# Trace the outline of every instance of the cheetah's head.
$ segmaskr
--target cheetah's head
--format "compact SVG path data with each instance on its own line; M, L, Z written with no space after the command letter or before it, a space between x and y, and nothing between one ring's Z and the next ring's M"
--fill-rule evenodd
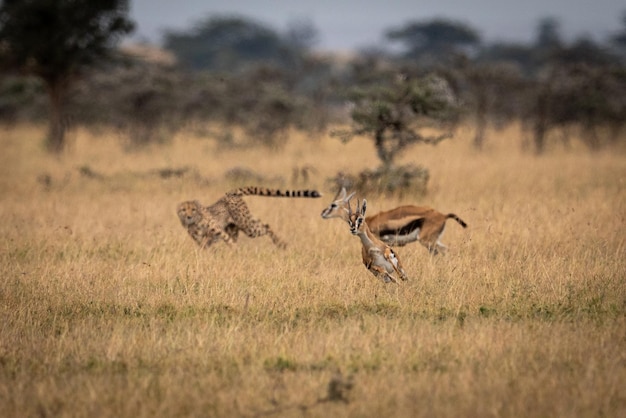
M177 209L177 213L182 224L185 227L192 225L196 223L201 220L202 216L201 211L201 204L197 201L187 201L179 204Z

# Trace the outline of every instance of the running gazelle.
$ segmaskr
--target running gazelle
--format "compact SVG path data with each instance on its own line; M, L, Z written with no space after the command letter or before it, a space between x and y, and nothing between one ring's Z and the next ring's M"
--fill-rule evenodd
M365 216L367 202L364 198L362 204L357 203L356 211L353 213L348 201L348 213L347 220L352 234L356 235L360 238L362 246L362 261L366 268L376 277L380 279L385 283L393 282L397 283L394 273L402 280L407 280L408 278L399 259L393 250L373 233L368 226Z
M364 218L372 232L388 245L395 246L403 246L416 240L423 245L433 254L446 253L448 248L440 241L447 219L453 218L464 228L468 227L466 223L456 215L452 213L446 215L432 208L425 206L405 205ZM349 202L355 194L354 192L347 196L346 188L342 188L329 206L322 211L321 216L325 219L340 218L347 222L348 220Z

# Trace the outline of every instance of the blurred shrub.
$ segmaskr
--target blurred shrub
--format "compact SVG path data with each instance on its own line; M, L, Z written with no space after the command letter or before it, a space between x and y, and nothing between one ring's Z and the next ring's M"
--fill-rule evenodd
M421 196L426 194L428 182L430 177L429 171L425 167L408 164L410 165L397 166L386 168L382 166L375 169L366 169L355 175L343 173L338 173L336 176L329 179L329 189L338 190L344 187L348 190L355 190L363 195L374 194L393 195L401 197L404 195L415 196Z
M126 65L113 67L96 72L82 82L75 92L72 111L75 122L96 128L102 126L114 126L131 147L166 141L181 129L194 129L221 142L224 146L245 145L262 145L272 147L280 147L286 142L288 129L293 128L313 131L323 129L326 120L323 107L315 105L315 100L294 91L288 74L276 69L262 66L249 70L245 75L233 75L213 73L189 73L174 66L134 62ZM208 127L216 124L221 127L219 133Z
M14 123L26 120L35 121L40 121L45 120L48 105L45 99L44 85L37 77L28 77L8 76L0 79L0 121L7 123Z

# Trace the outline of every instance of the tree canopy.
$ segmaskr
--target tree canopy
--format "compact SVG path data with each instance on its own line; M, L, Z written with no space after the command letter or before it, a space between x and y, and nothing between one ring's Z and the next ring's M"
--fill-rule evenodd
M63 111L67 90L73 79L87 68L108 57L110 52L122 36L132 31L134 24L126 16L128 9L128 0L4 0L0 6L0 61L3 67L39 77L43 80L47 88L51 104L50 125L48 144L52 150L59 151L63 148L65 129L63 119Z
M242 67L242 64L259 63L289 64L297 54L296 46L302 46L314 38L314 29L310 26L304 28L307 32L297 33L295 27L291 27L291 39L282 36L271 28L261 23L243 17L231 16L213 16L199 22L189 31L178 32L170 31L165 34L164 46L175 54L180 62L190 68L198 70L202 69L228 71Z
M390 40L404 42L407 57L418 58L424 55L428 55L436 57L460 51L462 48L476 46L480 44L480 36L474 29L463 23L445 19L436 19L420 22L415 21L410 22L399 28L391 29L387 32L386 37Z

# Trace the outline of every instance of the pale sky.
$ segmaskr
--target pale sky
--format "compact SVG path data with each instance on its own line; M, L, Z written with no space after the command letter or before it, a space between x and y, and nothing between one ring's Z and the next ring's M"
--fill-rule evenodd
M544 17L555 17L560 23L561 33L567 41L585 34L601 42L622 27L622 17L626 11L626 2L622 0L358 0L316 0L300 1L294 0L131 0L131 17L138 23L133 39L159 43L164 29L187 30L196 22L216 14L233 14L256 20L279 32L285 31L291 23L304 20L311 22L318 32L318 48L328 50L350 50L385 44L384 34L387 29L399 27L410 21L442 17L463 22L478 30L484 41L489 42L496 40L529 42L534 38L538 21Z

